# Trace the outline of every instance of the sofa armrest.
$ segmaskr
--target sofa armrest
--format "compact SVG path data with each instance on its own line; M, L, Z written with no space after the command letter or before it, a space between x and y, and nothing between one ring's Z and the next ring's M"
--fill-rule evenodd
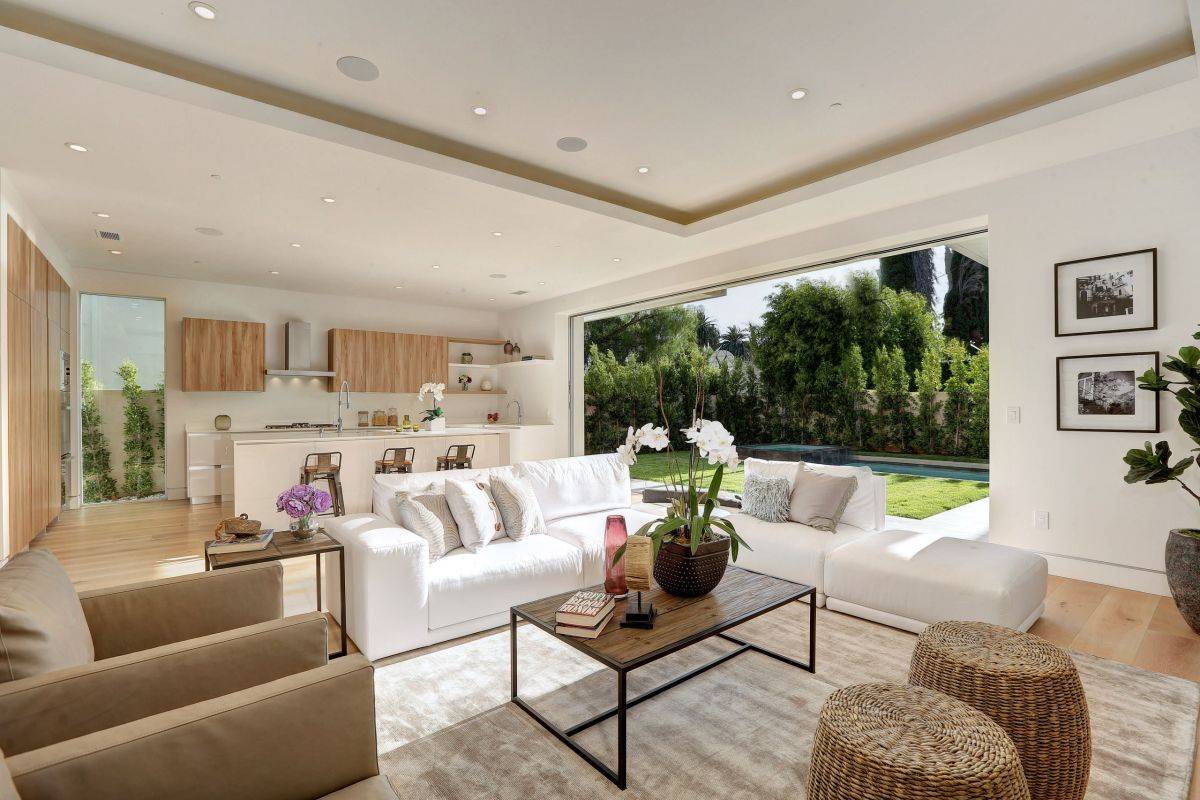
M323 614L316 613L249 626L74 667L0 685L0 749L10 756L84 735L318 667L327 663L327 623Z
M91 634L97 660L111 657L281 618L283 614L283 570L278 561L199 573L79 593L80 599Z
M345 556L347 604L346 628L348 636L369 659L374 660L424 644L428 635L429 551L427 542L416 534L382 517L371 514L357 514L328 519L324 523L327 533L343 545ZM325 573L325 595L330 612L338 619L343 619L339 601L337 554L329 554Z
M874 497L875 499L875 516L876 530L883 531L886 527L886 508L887 482L885 477L881 475L873 475L872 480L875 485Z
M373 668L362 656L348 656L322 667L8 758L7 764L22 800L47 800L68 797L86 797L90 800L199 800L211 798L254 798L258 800L294 800L320 797L377 775Z

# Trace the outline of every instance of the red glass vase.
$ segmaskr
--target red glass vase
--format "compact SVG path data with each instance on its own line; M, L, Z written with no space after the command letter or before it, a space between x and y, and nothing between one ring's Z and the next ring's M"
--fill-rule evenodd
M626 544L628 535L625 518L621 515L609 515L606 520L605 537L605 580L604 587L607 594L623 597L628 594L624 558L614 565L613 559L618 549Z

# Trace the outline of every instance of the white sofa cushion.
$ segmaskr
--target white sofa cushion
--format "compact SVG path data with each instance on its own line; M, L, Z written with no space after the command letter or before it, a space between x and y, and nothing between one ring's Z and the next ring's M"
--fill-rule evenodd
M373 476L372 505L372 512L388 520L397 525L401 525L394 501L396 492L405 491L420 493L427 491L444 493L444 484L447 479L489 481L492 474L514 474L514 468L509 466L475 470L446 470L420 473L382 474Z
M1022 625L1043 603L1046 589L1047 561L1037 553L1001 545L949 537L936 533L917 533L906 531L884 531L838 548L828 557L825 567L825 591L832 607L834 599L923 624L949 620L983 621L1015 629Z
M583 587L603 583L605 574L605 560L604 541L607 516L618 514L625 516L628 534L632 535L644 524L665 514L665 507L648 505L632 507L627 506L620 508L612 508L560 519L548 524L548 532L550 536L562 541L582 552Z
M841 522L866 530L878 530L884 528L886 512L886 481L880 476L876 476L870 468L865 466L812 464L806 462L778 461L749 458L744 461L747 475L757 474L789 477L795 490L797 470L806 469L819 473L841 477L852 476L857 479L858 484L841 517Z
M465 480L446 480L445 485L446 499L457 524L463 547L472 552L479 552L493 540L506 536L502 516L486 482Z
M529 479L547 523L565 517L616 508L626 507L630 504L632 492L628 466L622 463L616 454L597 455L526 462L516 465L517 472Z
M757 519L739 511L731 511L729 517L738 532L753 549L741 548L736 564L740 567L815 587L824 595L824 564L829 554L850 543L874 534L843 522L836 534L820 530L795 522L770 523Z
M773 477L784 477L788 479L790 484L794 486L796 472L802 467L801 462L771 460L755 458L746 458L743 463L746 477L754 476Z
M428 627L434 629L506 611L514 605L580 588L582 551L551 536L530 536L518 542L505 538L494 541L477 554L460 548L429 565L429 604ZM404 614L404 609L395 609L396 614Z

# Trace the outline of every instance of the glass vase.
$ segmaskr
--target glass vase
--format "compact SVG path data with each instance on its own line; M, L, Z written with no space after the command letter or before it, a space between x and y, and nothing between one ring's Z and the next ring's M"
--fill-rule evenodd
M612 515L607 517L605 532L605 580L604 587L606 593L618 597L625 597L628 593L624 559L614 564L613 560L617 550L626 544L628 535L625 518L621 515Z
M302 540L311 539L320 529L314 514L308 514L298 519L292 534L295 539Z

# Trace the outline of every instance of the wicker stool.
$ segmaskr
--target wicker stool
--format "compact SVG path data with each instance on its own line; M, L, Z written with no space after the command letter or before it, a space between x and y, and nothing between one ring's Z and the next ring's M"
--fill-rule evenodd
M1008 733L1019 752L1032 800L1079 800L1084 797L1089 777L1091 750L1090 722L1086 698L1075 666L1067 652L1036 636L985 623L951 621L929 626L918 638L910 669L909 682L951 695L986 713Z
M1015 747L1004 731L985 715L958 700L925 688L890 684L864 684L837 690L826 701L818 720L808 777L808 800L1029 800L1029 794Z

